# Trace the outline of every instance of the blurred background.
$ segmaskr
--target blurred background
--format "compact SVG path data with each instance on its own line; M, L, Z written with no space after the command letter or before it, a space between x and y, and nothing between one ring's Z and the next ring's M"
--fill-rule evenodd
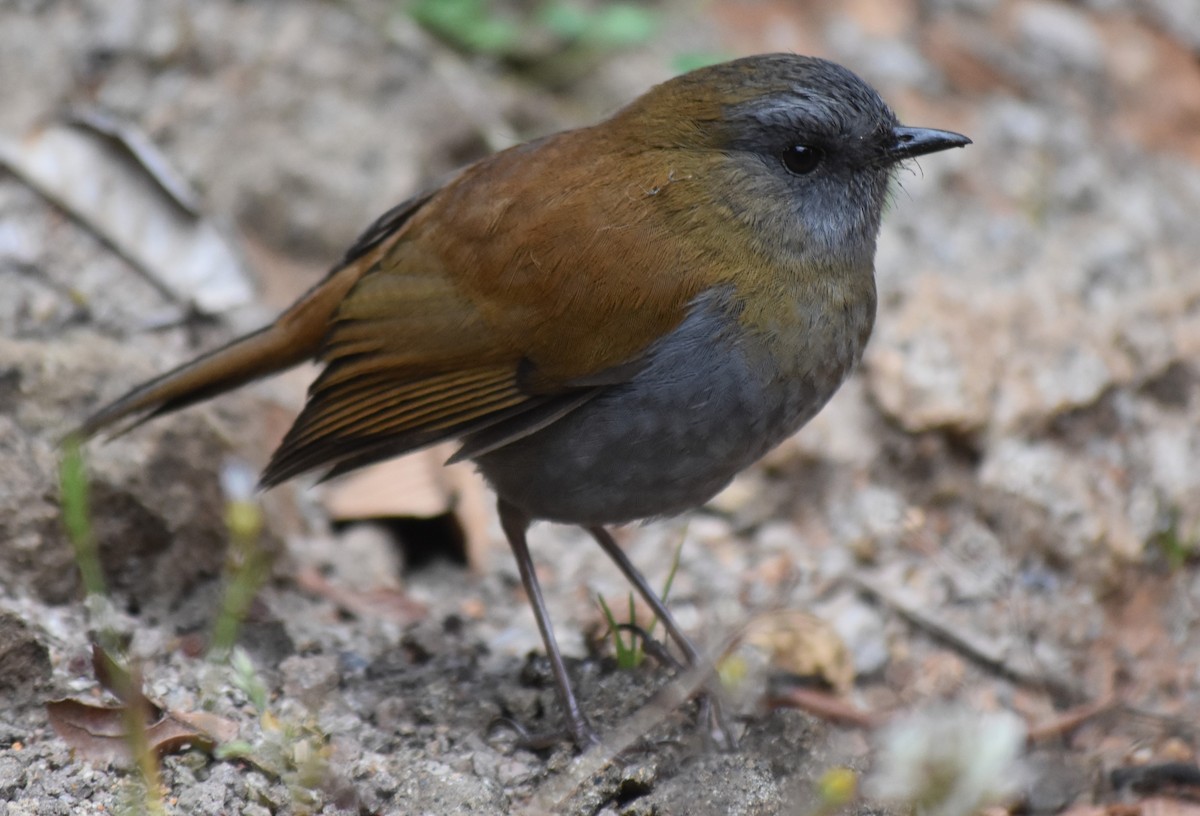
M240 639L282 705L333 745L313 812L389 812L404 802L433 813L518 811L558 784L565 812L686 813L698 787L720 792L711 812L791 813L832 767L870 765L870 740L844 724L850 712L879 719L939 702L1017 714L1035 735L1015 799L1036 813L1102 808L1125 793L1113 769L1195 763L1200 687L1200 10L1198 0L737 0L633 2L586 0L11 0L0 6L0 637L0 685L25 703L0 716L0 758L35 813L56 795L82 807L111 806L111 796L46 728L39 700L89 680L80 581L60 518L56 440L88 411L146 377L267 320L326 272L360 231L387 208L472 160L536 136L597 121L661 80L706 63L776 49L823 56L847 65L874 85L906 124L962 131L976 143L901 169L878 248L879 320L862 368L815 421L690 518L622 530L622 542L657 587L672 573L671 607L720 662L725 683L755 735L740 756L683 762L655 753L588 781L573 779L564 758L494 746L482 732L497 713L535 721L554 705L535 630L484 489L467 467L441 469L445 450L411 458L314 490L286 487L261 498L273 569L245 620ZM90 449L92 526L122 627L162 700L244 718L238 693L200 688L187 644L212 622L230 555L227 513L294 418L314 371L301 370ZM540 526L532 541L564 648L579 659L584 706L611 728L629 721L664 679L661 666L615 671L599 597L626 619L627 587L578 531ZM197 770L169 758L163 776L193 813L245 802L249 783L227 763ZM841 709L813 718L812 705L779 690L780 678ZM282 793L269 812L300 812Z

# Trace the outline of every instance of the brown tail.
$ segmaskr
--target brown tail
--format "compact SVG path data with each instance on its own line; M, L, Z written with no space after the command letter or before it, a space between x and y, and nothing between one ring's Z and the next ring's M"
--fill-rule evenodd
M316 355L338 306L361 273L363 267L353 263L336 271L315 287L270 325L219 348L139 386L86 419L72 435L83 440L124 419L137 417L123 432L161 414L168 413L294 366Z

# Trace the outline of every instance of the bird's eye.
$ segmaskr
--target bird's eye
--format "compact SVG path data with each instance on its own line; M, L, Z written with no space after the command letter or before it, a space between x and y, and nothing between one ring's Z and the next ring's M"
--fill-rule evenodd
M782 163L788 171L797 175L805 175L814 171L820 164L824 157L824 153L818 148L806 145L796 144L786 149L782 156Z

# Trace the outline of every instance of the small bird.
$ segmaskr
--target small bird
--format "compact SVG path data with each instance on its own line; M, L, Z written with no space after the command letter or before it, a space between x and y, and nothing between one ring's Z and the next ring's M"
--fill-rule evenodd
M440 187L400 203L369 227L328 275L271 324L138 387L88 418L76 432L83 439L124 419L135 425L311 359L323 365L304 408L262 474L264 489L313 470L330 477L452 438L462 442L452 460L472 459L498 496L499 515L547 650L571 738L581 749L597 741L570 685L527 547L526 530L535 519L577 525L587 530L647 601L690 663L700 654L607 530L607 526L678 514L702 504L817 413L858 363L875 321L875 243L893 169L907 159L971 143L955 132L901 126L876 91L849 70L828 60L769 53L702 68L662 83L597 125L540 138L478 160Z

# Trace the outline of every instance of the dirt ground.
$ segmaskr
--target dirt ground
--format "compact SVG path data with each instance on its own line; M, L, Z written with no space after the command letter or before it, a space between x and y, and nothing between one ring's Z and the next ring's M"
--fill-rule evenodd
M0 5L0 613L0 814L138 813L148 800L129 768L83 757L85 743L52 729L44 703L63 696L104 703L89 654L90 630L101 619L125 637L154 704L226 728L226 753L172 751L161 762L166 811L184 814L767 814L876 812L874 773L887 764L877 724L924 710L927 733L962 719L968 737L929 738L948 754L1007 711L1028 729L1016 766L996 765L988 784L1007 795L994 812L1196 813L1200 710L1200 24L1195 0L855 0L849 3L736 0L641 5L618 37L572 42L530 10L573 8L596 22L609 3L485 3L466 27L474 37L498 21L516 26L515 42L436 36L400 3L365 0L18 0ZM636 669L617 669L596 596L624 614L628 587L579 530L539 525L531 544L578 692L606 744L580 758L568 746L526 751L492 721L504 716L535 730L557 724L554 688L516 572L483 490L466 468L441 475L423 459L346 486L288 485L258 498L267 523L260 544L276 558L239 634L249 665L216 665L202 659L231 559L227 507L244 470L261 468L299 406L310 371L301 370L89 447L91 519L114 606L90 616L61 516L57 440L91 409L145 378L264 320L313 282L378 213L460 164L525 138L593 121L694 61L774 50L821 54L849 65L877 87L906 123L963 131L976 143L902 170L876 255L881 309L863 367L815 421L690 517L618 531L632 559L661 587L682 540L670 606L718 664L742 746L716 752L695 728L695 705L672 705L671 670L649 659ZM145 137L197 192L200 217L93 153L57 182L31 183L33 156L70 113L96 109ZM201 286L176 276L201 233L229 256L220 280ZM164 214L189 237L156 248L148 225ZM848 771L860 794L833 791Z

